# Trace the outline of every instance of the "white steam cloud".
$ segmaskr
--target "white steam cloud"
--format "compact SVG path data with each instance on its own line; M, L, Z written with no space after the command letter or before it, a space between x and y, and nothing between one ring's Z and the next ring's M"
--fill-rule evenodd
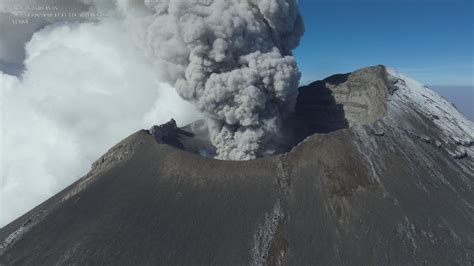
M19 78L0 72L0 126L1 130L0 153L0 227L26 212L70 184L88 171L92 162L119 141L139 129L166 122L173 116L182 126L197 119L195 107L180 98L172 87L156 79L156 71L140 50L135 46L123 21L110 17L100 22L66 23L53 24L35 33L26 46L25 72ZM0 31L0 42L4 40L4 32Z
M241 160L250 159L273 152L282 120L287 115L292 112L296 99L300 73L291 51L297 46L304 31L302 19L299 13L296 0L247 0L243 1L227 0L147 0L145 6L153 10L153 14L146 17L140 22L143 28L141 42L149 53L156 61L161 71L161 77L175 87L181 97L195 104L208 118L210 122L211 141L216 146L218 158L224 159Z
M31 0L0 0L0 66L3 70L11 73L15 73L19 71L25 58L25 53L24 44L29 41L34 33L48 25L65 20L65 18L49 17L28 17L28 23L12 25L14 20L21 18L14 15L24 12L32 14L31 8L38 7L53 7L58 9L58 12L65 12L79 14L88 10L87 6L82 2L67 0L43 0L39 1ZM78 18L66 18L70 21L82 20ZM26 7L30 8L28 11Z

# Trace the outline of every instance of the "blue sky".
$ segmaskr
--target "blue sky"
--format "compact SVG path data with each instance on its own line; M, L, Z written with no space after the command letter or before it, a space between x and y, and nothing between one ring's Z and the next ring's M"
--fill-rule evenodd
M473 75L473 30L473 0L299 0L300 10L305 20L306 32L299 47L295 52L300 68L303 74L302 83L320 79L335 73L348 72L366 66L380 64L395 68L425 84L447 86L474 86Z

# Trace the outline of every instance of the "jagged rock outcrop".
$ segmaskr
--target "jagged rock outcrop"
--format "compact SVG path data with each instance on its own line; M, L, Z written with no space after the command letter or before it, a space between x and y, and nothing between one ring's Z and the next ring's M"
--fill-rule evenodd
M296 138L305 139L286 153L249 161L217 161L159 142L146 131L139 131L117 145L97 163L90 174L23 216L0 230L0 264L9 265L101 264L114 265L418 265L471 265L474 261L474 184L473 139L474 125L445 100L420 84L392 70L378 66L339 76L302 88L293 126L304 121L312 123ZM184 128L202 140L194 151L206 146L202 123ZM326 118L334 122L334 126L323 123ZM183 137L181 141L192 142L193 138Z
M167 144L181 149L185 149L185 146L183 144L182 138L186 137L193 138L194 134L186 131L178 127L175 120L171 119L170 121L161 125L156 125L152 126L150 130L148 131L150 135L152 135L158 143L163 144Z
M359 124L367 124L375 121L385 116L386 112L388 95L393 92L393 87L387 81L386 71L384 66L377 66L359 70L352 73L334 75L321 81L317 81L306 86L300 87L294 114L287 119L284 126L285 138L283 152L287 151L307 137L316 133L327 133Z

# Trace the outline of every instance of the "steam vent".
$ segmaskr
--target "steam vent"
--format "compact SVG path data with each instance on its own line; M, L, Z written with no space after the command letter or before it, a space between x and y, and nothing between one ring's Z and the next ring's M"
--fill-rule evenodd
M181 129L172 121L160 127L136 132L112 148L95 163L88 174L61 192L0 230L0 265L474 265L474 145L474 125L451 104L421 84L383 66L374 66L346 74L336 75L300 88L295 112L285 122L279 154L248 161L225 161L212 159L215 152L209 142L204 121L198 121Z

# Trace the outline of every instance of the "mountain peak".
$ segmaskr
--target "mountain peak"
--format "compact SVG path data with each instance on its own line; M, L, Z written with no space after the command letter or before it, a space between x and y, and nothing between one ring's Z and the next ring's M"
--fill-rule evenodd
M317 262L322 265L441 264L469 265L474 257L473 204L474 170L472 138L473 125L448 102L422 85L390 69L378 65L347 74L337 75L301 88L295 113L285 124L286 149L280 154L249 161L222 161L199 156L199 150L206 145L206 125L201 121L183 128L194 135L179 135L182 147L172 146L144 130L137 132L114 147L96 163L89 174L36 208L0 230L0 264L77 264L248 265L309 265Z

